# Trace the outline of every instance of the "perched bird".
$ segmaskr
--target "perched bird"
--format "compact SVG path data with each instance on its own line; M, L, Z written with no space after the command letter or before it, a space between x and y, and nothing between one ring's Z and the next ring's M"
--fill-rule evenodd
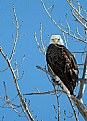
M77 63L74 57L69 50L65 47L62 39L60 35L52 35L51 37L49 46L47 48L46 54L46 58L48 69L49 70L50 70L49 67L50 65L50 67L54 73L56 75L57 75L68 89L69 90L71 95L73 95L74 89L76 86L77 81L78 83L78 68ZM55 81L54 78L53 80Z

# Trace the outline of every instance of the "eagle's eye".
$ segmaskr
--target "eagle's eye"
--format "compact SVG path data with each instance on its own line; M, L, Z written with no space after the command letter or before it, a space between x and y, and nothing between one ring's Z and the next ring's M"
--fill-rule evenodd
M50 40L54 43L58 43L56 42L60 41L60 38L55 38L53 39Z

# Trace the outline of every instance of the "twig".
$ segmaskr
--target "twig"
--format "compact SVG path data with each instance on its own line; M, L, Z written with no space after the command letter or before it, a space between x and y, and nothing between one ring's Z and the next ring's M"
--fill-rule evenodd
M24 115L27 119L28 120L29 120L28 116L26 114L26 110L23 109L23 105L21 105L22 113L23 111Z
M41 67L37 65L37 67L36 65L37 69L39 69L50 75L50 76L54 78L55 75L53 75L44 68Z
M76 121L78 121L78 118L76 114L76 110L75 110L74 106L70 97L68 97L69 101L71 105L72 109L73 110Z
M47 14L51 20L57 27L59 29L66 34L70 35L72 37L77 40L81 41L85 43L87 42L84 38L84 40L78 37L74 34L70 33L72 31L70 30L67 31L61 28L52 17L48 11L43 1L44 0L40 0L40 2L41 2L44 9ZM67 1L68 1L69 0L67 0Z
M87 29L86 25L76 16L74 12L72 12L73 17L75 18L77 22L78 22L83 26L85 30Z
M16 12L14 5L12 7L14 13L15 23L13 22L15 24L16 32L16 38L14 40L14 45L12 50L11 55L9 60L11 61L13 57L13 56L15 53L16 46L18 41L18 34L19 26L17 17ZM13 36L13 38L14 38L14 37Z
M0 72L4 72L9 69L7 68L9 67L6 68L2 70L0 70Z
M86 24L87 22L87 21L80 13L77 9L72 3L71 0L66 0L68 3L72 8L81 20L85 22Z
M85 121L87 121L87 110L80 100L75 97L72 95L71 96L71 97L74 103L77 107L79 111L82 115L84 117Z
M10 101L9 97L8 99L5 99L0 96L0 100L1 99L6 103L2 106L0 106L1 108L5 108L4 107L7 103L11 109L12 108L15 112L19 114L19 113L14 107Z
M14 85L15 83L16 89L17 91L21 102L23 106L26 111L26 112L31 120L32 121L34 121L34 119L29 109L28 108L27 104L26 104L25 100L24 100L22 95L18 84L16 75L15 74L11 64L10 61L7 56L6 57L2 50L1 49L1 54L6 61L11 72L14 80Z
M25 58L25 55L24 55L20 63L18 64L16 60L15 61L15 68L17 68L13 71L16 72L16 76L18 79L18 80L22 79L23 75L24 75L24 71L22 71L22 74L20 78L19 77L18 68L19 70L19 68L22 64Z
M79 37L83 39L84 39L82 35L81 37L81 33L80 35L79 31L77 26L76 31L77 32Z
M37 44L39 51L45 55L46 55L46 46L45 46L43 41L42 40L42 23L40 23L40 42L38 42L37 36L35 31L34 34L34 38Z
M30 93L22 94L26 96L33 95L37 95L50 94L54 94L55 92L55 90L51 90L53 91L42 92L38 92ZM56 90L56 93L63 92L62 90Z
M8 98L10 102L14 101L17 97L19 95L17 95L12 99L11 100ZM6 102L6 103L1 106L3 107L8 103ZM7 99L5 99L6 100L7 102ZM12 105L14 105L13 103ZM17 107L19 107L18 105Z
M73 115L69 116L66 114L66 110L64 110L64 113L67 118L74 118L74 117L73 113L69 112L69 113ZM64 119L64 121L65 121L65 120Z
M60 121L60 106L58 98L57 92L55 91L56 99L58 107L58 111L57 118L58 116L58 121ZM55 87L53 88L55 89Z

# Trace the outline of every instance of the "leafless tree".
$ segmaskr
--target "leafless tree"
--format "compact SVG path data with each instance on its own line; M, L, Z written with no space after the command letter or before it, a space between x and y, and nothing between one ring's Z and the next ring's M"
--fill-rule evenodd
M6 62L8 66L4 70L0 70L0 72L4 72L8 69L10 69L10 71L12 75L13 79L16 89L17 93L15 97L12 99L10 99L6 90L6 84L7 83L3 82L5 94L4 99L1 95L0 98L0 99L4 101L5 103L4 105L0 106L1 108L5 108L6 104L7 105L11 108L20 116L26 117L27 121L28 120L34 121L34 117L32 115L28 105L24 98L22 93L21 92L20 87L19 89L18 79L19 81L18 77L18 73L17 75L18 69L19 68L17 63L15 61L15 65L16 69L13 69L13 67L11 63L14 55L15 55L16 47L19 37L19 30L21 25L19 25L17 17L16 12L14 5L12 5L12 7L14 15L14 19L13 23L15 27L16 31L16 33L15 38L12 34L12 37L14 41L14 43L10 57L7 56L7 54L6 56L2 47L0 47L0 53ZM16 104L11 103L18 97L19 97L20 101L19 105L15 103ZM25 57L23 57L22 62L24 58ZM23 77L23 72L22 75ZM2 119L3 121L3 116ZM20 112L19 110L20 108Z
M49 11L53 11L54 7L54 5L46 7L46 6L43 0L39 0L42 5L49 18L49 20L53 22L55 27L56 26L62 33L66 45L67 47L67 40L66 35L72 37L74 43L74 39L75 40L79 42L85 43L84 51L79 52L72 52L75 56L79 54L79 57L80 55L82 59L80 64L78 63L79 70L80 72L82 68L83 73L81 78L79 78L80 87L78 93L77 97L73 95L70 95L70 93L66 86L63 83L53 72L51 69L51 73L46 70L46 68L43 68L37 65L36 67L41 70L47 74L48 78L50 78L49 75L54 78L55 78L56 81L59 81L61 89L59 90L54 86L53 82L49 79L54 87L53 90L44 92L40 92L38 89L37 92L28 93L24 94L21 93L21 90L18 83L19 81L22 77L24 73L23 71L22 74L21 78L18 78L18 70L20 65L17 64L17 61L15 61L15 70L12 64L12 61L16 51L16 47L19 37L19 30L21 26L19 23L14 5L12 5L12 7L14 15L14 19L13 24L15 26L16 32L16 36L12 35L12 39L14 40L14 43L10 57L7 56L9 55L6 55L2 47L0 45L0 53L1 57L5 60L7 64L7 68L0 70L0 72L4 72L9 69L12 75L15 87L16 87L17 94L15 94L16 96L12 99L10 99L10 97L7 92L7 86L5 81L3 81L4 91L5 95L4 97L0 96L0 100L4 101L4 105L0 105L0 108L5 108L8 104L8 107L12 108L16 114L17 113L19 116L23 117L22 116L26 118L26 120L33 121L36 119L33 116L29 106L30 104L29 100L28 99L28 103L24 97L24 96L35 95L43 95L48 94L48 95L52 94L56 96L56 99L58 107L54 106L54 109L57 115L56 118L59 121L60 121L61 114L60 113L60 108L61 106L59 100L59 96L61 96L61 93L65 93L67 96L73 111L73 113L71 117L69 118L73 118L74 117L76 121L80 120L77 114L77 110L75 108L77 107L78 110L86 121L87 121L87 112L86 108L84 104L83 97L86 85L87 81L87 75L86 77L87 69L87 53L86 48L87 38L86 40L87 32L87 25L86 27L87 21L87 13L82 6L78 0L75 0L75 4L74 4L73 0L66 0L67 3L71 8L72 17L74 17L74 20L79 23L84 30L85 37L84 38L82 34L80 34L79 29L81 28L76 27L76 32L73 31L70 26L68 20L68 13L66 16L66 26L63 25L62 22L57 23L55 19L54 19ZM40 23L40 42L37 38L37 35L35 31L34 36L37 45L38 47L39 52L43 53L45 57L47 45L46 47L45 42L42 37L43 35L42 27L42 23ZM12 102L18 98L20 99L19 104L14 103ZM22 63L25 57L24 55L21 62ZM65 116L68 117L66 113L66 111L64 111ZM4 120L4 116L2 116L2 121ZM83 11L86 14L82 15ZM83 60L83 55L86 58L84 59ZM83 66L83 68L80 67Z
M50 75L56 79L56 81L59 81L60 83L60 87L62 88L63 92L65 92L69 100L74 113L75 119L77 121L79 120L77 115L76 112L75 108L73 104L74 103L77 107L79 111L82 115L84 119L85 120L87 121L87 110L85 106L82 98L84 94L85 89L87 81L87 56L86 52L87 54L86 48L87 38L86 40L87 34L87 12L80 3L79 0L66 0L67 4L68 5L72 8L71 9L72 16L76 22L78 22L81 26L80 28L79 27L76 27L76 31L74 32L71 28L68 21L68 13L66 16L66 26L63 25L62 22L59 22L59 25L56 21L52 16L50 12L50 10L53 10L54 5L46 7L45 2L42 0L40 0L41 3L44 9L44 10L47 14L49 18L60 31L61 31L65 41L66 46L67 44L67 40L66 35L70 36L71 38L72 36L73 41L73 43L75 39L76 41L85 43L84 51L78 52L80 51L76 52L71 52L76 55L79 54L79 56L83 56L84 54L85 58L84 61L82 57L82 63L78 63L79 71L81 71L80 69L84 70L83 71L82 77L80 79L79 77L80 87L78 92L78 96L77 97L72 95L71 96L69 91L65 86L58 78L54 73L53 75L53 71L51 74L45 69L39 66L36 67L40 69L41 69L41 70ZM42 37L40 37L40 41L37 40L37 37L35 32L35 39L39 49L39 51L43 53L44 55L46 52L46 47L44 46L44 42L42 41ZM84 31L84 33L83 34L81 33L80 35L80 29L82 27ZM58 121L61 119L59 119L60 115L60 112L58 115ZM42 31L42 28L40 23L40 31ZM42 32L40 32L40 36L42 36ZM56 90L56 95L58 92L58 90ZM83 35L84 34L85 34L85 38ZM83 66L83 69L80 67ZM75 1L75 5L74 3ZM62 1L61 2L62 4ZM84 13L86 14L83 14Z

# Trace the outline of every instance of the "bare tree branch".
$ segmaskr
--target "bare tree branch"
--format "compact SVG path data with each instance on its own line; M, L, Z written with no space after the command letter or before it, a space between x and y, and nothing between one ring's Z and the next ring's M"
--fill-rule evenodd
M79 10L77 10L77 9L73 4L71 1L72 0L66 0L68 3L78 16L83 22L87 23L87 20L81 15Z
M14 82L18 95L20 99L20 103L21 102L23 107L25 110L25 111L30 119L32 121L34 121L34 119L25 101L23 98L22 93L21 95L21 91L18 84L16 75L14 70L13 69L12 64L11 66L11 61L13 57L13 56L15 53L15 51L18 39L18 32L19 28L18 21L15 8L14 5L12 7L13 9L15 21L14 26L15 24L16 30L16 38L14 40L14 44L10 58L9 60L8 56L6 56L2 50L2 47L0 47L0 53L7 63L8 64L8 68L9 68L13 77Z
M82 98L83 97L86 85L84 81L81 81L80 83L80 87L78 95L78 99L83 103ZM84 67L82 79L87 79L87 53L86 56Z
M54 95L55 91L57 92L55 93L63 92L63 90L51 90L53 91L41 92L36 92L23 94L23 95L27 96L32 95L38 95L49 94Z
M31 120L32 121L34 121L34 119L29 109L28 108L27 104L26 104L25 100L24 100L19 87L16 76L13 69L11 64L10 61L7 56L6 57L2 50L1 49L1 54L6 61L11 72L14 80L14 85L15 83L16 89L17 91L21 102L26 112Z
M72 95L70 95L70 93L66 86L65 86L61 80L59 80L59 77L54 75L52 76L53 75L48 72L46 72L48 71L39 66L37 66L39 69L47 73L51 76L55 78L55 81L59 83L56 84L60 85L60 86L67 95L69 99L69 101L71 97L74 103L77 107L80 113L81 113L85 120L87 120L87 110L86 109L80 100ZM73 107L73 104L72 106L76 120L77 121L78 121L78 119L76 115L76 113ZM55 76L56 77L54 77L54 76Z
M13 57L14 53L15 55L16 44L17 46L18 36L19 26L17 17L16 12L14 5L12 7L14 14L15 22L12 23L15 25L16 31L16 38L13 37L14 43L14 45L11 53L10 60L11 61Z
M87 42L86 39L84 39L77 37L73 32L72 34L72 30L68 29L67 31L60 27L52 17L48 10L47 9L43 1L44 0L40 0L40 2L41 2L44 9L51 20L57 27L59 29L66 34L70 35L72 37L77 40L81 41L85 43ZM68 1L70 0L66 0Z
M78 121L78 119L75 108L70 97L68 97L70 103L75 117L75 120Z
M37 36L35 31L34 34L34 38L37 44L38 48L39 51L45 55L46 55L46 46L45 46L43 41L42 40L42 23L40 23L40 42L38 42Z
M82 115L85 120L86 121L87 121L87 110L83 104L82 104L80 100L72 95L71 97L77 107L79 111Z

